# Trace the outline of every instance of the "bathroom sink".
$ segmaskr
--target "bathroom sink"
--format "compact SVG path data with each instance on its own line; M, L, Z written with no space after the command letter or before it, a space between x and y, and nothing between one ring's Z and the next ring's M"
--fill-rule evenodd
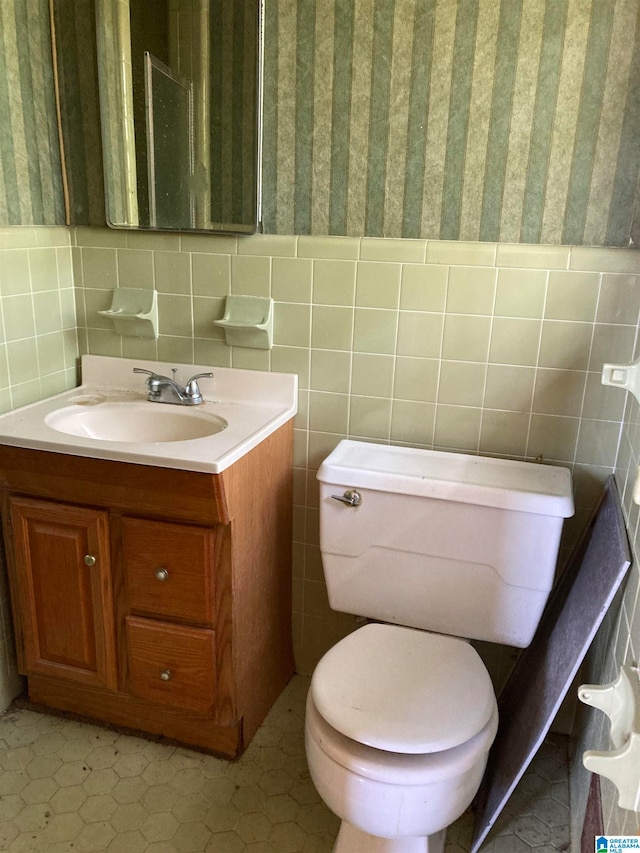
M69 435L116 442L149 443L186 441L215 435L226 428L228 424L224 418L211 414L201 414L196 409L141 401L126 401L110 402L90 397L75 404L53 411L45 417L45 422L49 427Z
M80 386L0 415L0 444L71 455L216 474L220 473L293 418L297 410L297 375L195 364L176 364L84 354L81 365L82 379ZM149 401L147 384L138 369L166 376L173 375L182 386L196 373L214 373L213 378L203 376L199 383L204 402L190 406Z

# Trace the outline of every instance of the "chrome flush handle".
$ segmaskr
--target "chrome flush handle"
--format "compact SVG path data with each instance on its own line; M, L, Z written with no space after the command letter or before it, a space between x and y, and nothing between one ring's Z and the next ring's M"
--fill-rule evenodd
M331 495L332 499L337 500L351 507L356 507L360 505L362 501L360 493L356 490L351 489L345 491L343 495Z

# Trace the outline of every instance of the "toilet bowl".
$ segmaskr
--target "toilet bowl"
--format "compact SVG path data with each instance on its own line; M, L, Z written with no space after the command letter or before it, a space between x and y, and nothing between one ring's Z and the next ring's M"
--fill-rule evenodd
M320 466L320 547L331 608L375 620L344 638L325 654L314 671L308 695L305 740L310 774L322 799L342 821L333 853L443 853L447 827L467 809L479 788L498 723L497 704L490 676L469 639L525 647L531 642L554 580L563 520L574 513L569 470L554 466L344 440Z
M307 699L305 743L310 774L323 801L343 820L334 853L439 853L444 849L445 829L468 808L478 788L497 729L497 707L489 675L474 649L464 641L397 626L374 624L361 628L334 646L316 668Z

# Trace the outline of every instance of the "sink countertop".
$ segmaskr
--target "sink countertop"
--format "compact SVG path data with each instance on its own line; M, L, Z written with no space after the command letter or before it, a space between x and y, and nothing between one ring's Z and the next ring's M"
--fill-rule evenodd
M0 415L0 444L86 457L209 473L219 474L293 417L297 411L297 375L291 374L89 355L82 356L82 384L73 389ZM134 442L112 441L81 437L61 432L47 425L44 420L50 413L75 404L92 405L123 400L144 401L161 415L161 410L185 410L224 418L229 426L216 434L192 440L160 442ZM183 385L193 374L211 371L214 379L198 379L204 402L198 406L184 407L171 404L148 402L144 375L132 373L134 366L170 376L172 368L177 367L176 379Z

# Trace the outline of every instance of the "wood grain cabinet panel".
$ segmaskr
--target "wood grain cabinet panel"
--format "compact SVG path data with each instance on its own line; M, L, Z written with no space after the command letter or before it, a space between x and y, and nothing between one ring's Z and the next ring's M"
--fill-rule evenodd
M18 498L10 500L19 593L23 614L22 625L26 674L38 673L90 685L115 687L117 678L107 512L92 509Z
M178 471L4 446L0 444L0 495L20 671L27 676L29 699L36 704L164 736L234 758L242 752L292 674L291 603L292 422L287 423L220 474Z
M122 548L129 608L134 613L175 620L195 625L214 626L214 552L215 534L213 529L135 518L122 518Z
M215 656L215 635L212 630L192 628L135 617L126 617L129 672L129 689L132 694L148 700L203 713L213 713L215 707L216 689Z

